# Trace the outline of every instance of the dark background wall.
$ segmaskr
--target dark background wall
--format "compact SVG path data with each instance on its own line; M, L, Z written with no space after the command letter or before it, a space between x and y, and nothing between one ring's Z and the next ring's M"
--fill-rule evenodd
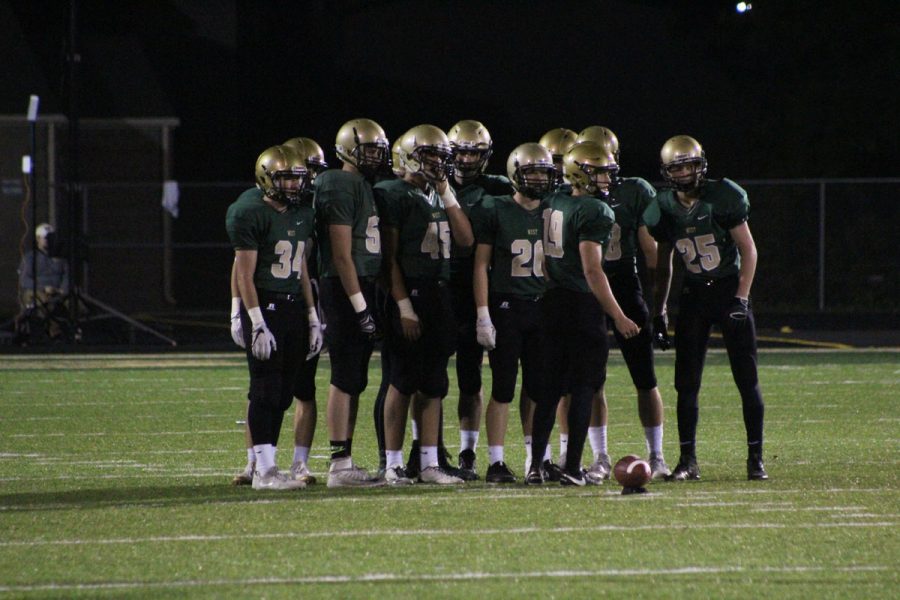
M893 2L756 1L752 11L738 15L732 2L701 0L688 2L612 1L341 1L275 2L199 1L112 2L81 0L79 26L81 62L81 116L178 116L183 122L177 133L176 175L180 180L245 178L260 148L305 133L329 146L340 123L361 114L378 120L392 137L422 121L448 127L459 118L477 118L489 125L501 151L535 138L551 127L606 124L619 134L630 171L653 175L659 146L671 134L690 131L706 145L716 171L740 177L895 175L900 121L896 93L900 31ZM3 70L10 76L0 90L0 112L23 112L28 93L41 93L44 112L67 113L64 73L69 2L49 0L3 1Z
M392 139L413 125L428 122L446 128L461 118L478 118L490 128L497 148L491 171L500 172L508 151L554 127L582 128L596 123L611 127L621 139L624 173L656 180L659 147L671 135L688 132L704 142L712 175L742 180L762 178L896 176L900 126L896 69L900 37L895 3L864 0L852 3L758 0L747 14L737 14L732 1L659 1L334 1L282 2L160 0L152 2L110 2L79 0L77 30L80 55L77 114L81 117L179 117L174 138L174 177L182 182L251 181L253 162L261 149L299 134L315 138L331 153L335 131L346 119L366 115L382 124ZM41 112L69 114L66 53L71 3L51 0L0 1L0 67L7 75L0 89L0 114L23 113L30 93L42 96ZM206 190L192 206L187 202L176 226L179 240L225 241L222 214L235 193ZM211 304L225 306L228 250L205 256L222 289L197 284L194 265L181 274L182 298L215 297ZM187 249L175 258L186 264L200 260ZM103 163L89 169L104 172Z

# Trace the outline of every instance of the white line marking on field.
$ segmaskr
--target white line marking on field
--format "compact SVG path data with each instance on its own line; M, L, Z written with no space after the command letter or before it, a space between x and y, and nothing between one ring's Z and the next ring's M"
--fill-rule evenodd
M707 575L738 573L763 576L776 573L782 574L828 572L844 572L848 573L890 571L895 568L888 565L844 565L809 566L751 568L736 566L713 567L705 566L692 566L664 569L620 569L501 572L425 573L366 573L358 575L324 575L300 577L193 580L182 580L151 582L116 581L88 583L50 583L26 585L0 585L0 592L77 591L129 589L147 589L284 584L334 584L380 582L465 582L473 580L556 578L558 579L649 576Z
M14 434L8 437L17 438L59 437L77 437L120 436L135 437L135 432L84 432L80 433L50 433ZM215 434L240 432L243 430L236 429L218 430L171 431L157 432L142 432L138 435L142 437L173 436Z
M699 524L691 525L682 524L634 525L611 525L560 527L529 527L502 529L422 529L348 530L313 532L286 532L253 534L247 533L233 534L164 536L117 538L1 541L0 547L24 547L90 545L117 545L122 544L203 542L260 539L297 539L379 537L410 537L473 536L523 534L564 534L590 532L605 532L717 530L770 529L782 530L832 528L857 528L866 527L879 528L900 526L898 522L872 522L868 523L816 523L800 524L754 523Z

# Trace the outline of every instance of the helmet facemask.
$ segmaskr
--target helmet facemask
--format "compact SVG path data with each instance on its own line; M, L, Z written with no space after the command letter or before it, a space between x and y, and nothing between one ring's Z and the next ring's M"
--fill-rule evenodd
M690 157L682 159L675 160L661 166L661 173L665 180L676 190L682 192L691 192L698 188L706 173L707 169L707 163L705 157ZM684 167L691 167L687 172L682 172ZM676 171L681 174L675 175Z
M607 199L617 183L618 166L614 165L602 167L585 163L576 163L579 168L584 174L583 184L582 187L589 193L601 199Z
M424 176L428 181L433 183L447 180L453 171L453 154L447 149L434 146L424 146L416 149L412 154L413 162L418 163L419 167L417 172Z
M540 164L541 165L526 165L517 167L514 176L515 189L529 198L540 200L544 198L556 188L557 183L556 169L552 166Z
M471 183L485 171L488 160L492 153L492 149L484 144L476 145L453 144L453 169L463 184L467 184Z
M272 184L265 189L265 195L271 199L285 205L295 205L299 203L304 196L309 191L310 178L308 170L302 167L295 166L287 170L279 170L268 175Z
M379 141L371 143L365 143L359 144L351 151L350 155L354 164L365 177L371 179L383 171L386 167L388 163L389 153L389 149L386 143Z

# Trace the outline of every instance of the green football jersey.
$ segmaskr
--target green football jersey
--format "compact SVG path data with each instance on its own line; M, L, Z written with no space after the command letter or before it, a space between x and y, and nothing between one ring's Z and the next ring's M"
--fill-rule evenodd
M464 186L460 186L451 178L450 182L456 193L457 198L464 213L471 219L473 210L485 196L496 196L511 195L513 191L511 184L505 176L482 174L473 182ZM465 248L454 245L451 250L450 281L454 285L471 287L474 262L474 246Z
M450 250L452 239L449 221L441 198L430 184L424 191L401 178L377 183L375 188L383 197L384 214L383 227L397 229L399 233L397 261L405 277L420 278L449 279Z
M604 249L604 268L616 268L624 264L636 265L636 260L638 244L638 229L643 224L642 217L644 212L656 196L656 191L648 182L640 178L623 178L617 186L613 189L607 202L615 214L615 222L613 226L609 242Z
M477 244L487 244L493 246L489 277L491 292L531 297L543 294L545 287L542 268L543 254L543 217L541 207L530 211L517 204L511 195L494 197L485 195L477 209L472 211L471 216Z
M736 274L740 268L740 258L736 245L728 230L748 220L750 208L746 192L730 179L704 181L700 190L700 199L688 210L678 200L675 190L661 189L655 201L644 212L644 221L657 240L671 243L685 263L687 279L700 280L716 279Z
M231 242L236 250L257 250L257 262L254 274L254 284L257 289L278 293L297 294L301 291L302 258L305 246L314 229L314 211L310 205L290 206L281 214L264 201L262 190L251 188L242 193L236 201L229 206L226 215L226 228Z
M381 242L378 211L375 202L372 187L361 175L337 169L332 169L318 175L315 181L315 192L314 203L317 220L317 239L319 243L319 269L321 277L331 277L339 275L333 264L329 230L329 225L350 225L352 238L351 247L353 262L359 277L377 277L381 267Z
M606 203L592 196L572 196L564 193L556 192L546 197L543 204L544 236L543 246L548 287L561 287L575 291L591 292L584 275L579 248L580 241L589 241L606 245L610 238L615 219L614 212Z

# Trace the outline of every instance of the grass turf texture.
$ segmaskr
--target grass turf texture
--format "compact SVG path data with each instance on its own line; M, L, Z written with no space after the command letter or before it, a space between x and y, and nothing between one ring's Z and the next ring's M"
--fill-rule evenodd
M771 351L760 354L760 374L767 407L766 453L770 482L746 482L744 433L739 398L723 353L710 353L702 392L698 452L703 481L652 484L648 495L622 497L614 481L597 488L490 486L480 482L450 489L419 485L407 489L329 490L321 484L297 492L265 493L228 485L245 460L241 425L248 376L241 355L0 358L0 597L220 598L225 597L558 597L891 597L898 588L900 500L898 461L900 354L884 351L818 352ZM611 457L645 452L632 386L620 356L612 353L608 386ZM375 358L368 390L361 401L354 451L357 462L373 467L378 464L370 413L379 375ZM666 453L671 467L678 460L671 353L658 354L658 373L666 409ZM319 475L327 468L327 431L324 422L328 367L326 358L319 369L319 421L310 466ZM512 407L506 460L521 478L524 454L516 406ZM445 405L445 434L453 455L459 449L453 390ZM293 453L289 414L285 421L279 462L286 469ZM478 453L480 474L486 469L486 437L482 432Z

